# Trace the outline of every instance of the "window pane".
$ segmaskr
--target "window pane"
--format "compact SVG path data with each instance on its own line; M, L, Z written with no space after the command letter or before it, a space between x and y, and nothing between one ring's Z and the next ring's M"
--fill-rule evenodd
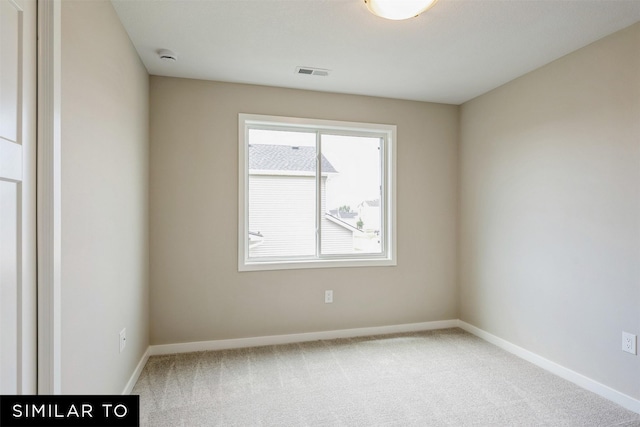
M322 206L321 233L321 254L335 254L382 253L381 236L382 213L381 206L382 163L381 152L381 138L352 136L321 135L321 151L327 162L322 165L321 198Z
M278 257L295 257L316 256L315 234L316 224L316 162L315 133L249 129L248 163L249 168L248 183L248 223L249 258Z

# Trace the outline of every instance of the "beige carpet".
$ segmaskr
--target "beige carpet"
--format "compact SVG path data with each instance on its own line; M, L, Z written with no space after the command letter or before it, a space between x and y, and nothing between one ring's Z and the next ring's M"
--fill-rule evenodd
M594 394L582 389L459 329L333 340L255 348L151 357L132 393L140 395L142 426L462 426L640 426L640 416Z

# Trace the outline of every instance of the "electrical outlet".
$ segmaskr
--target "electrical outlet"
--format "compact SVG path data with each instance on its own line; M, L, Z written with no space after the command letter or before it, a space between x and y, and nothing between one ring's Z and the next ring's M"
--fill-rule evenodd
M125 349L126 345L126 328L124 328L120 331L119 336L119 351L121 352Z
M622 332L622 349L623 351L631 354L636 355L636 335L626 332Z
M331 290L325 290L325 303L333 303L333 291Z

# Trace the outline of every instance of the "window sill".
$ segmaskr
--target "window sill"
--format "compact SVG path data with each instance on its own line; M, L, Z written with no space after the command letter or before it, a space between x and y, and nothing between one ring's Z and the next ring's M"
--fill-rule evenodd
M246 261L238 265L238 272L257 271L281 270L302 269L335 268L364 267L382 267L397 266L396 259L386 258L378 258L370 259L322 259L291 261Z

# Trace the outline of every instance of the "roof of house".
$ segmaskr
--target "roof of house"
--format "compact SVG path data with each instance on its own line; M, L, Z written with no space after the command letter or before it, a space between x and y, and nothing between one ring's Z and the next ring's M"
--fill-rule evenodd
M309 172L315 172L316 168L316 147L300 146L257 144L249 144L249 170L256 170L294 171ZM335 173L337 172L328 160L322 154L321 161L321 168L323 173Z
M377 199L373 200L369 200L365 201L360 205L366 205L370 207L380 207L380 199Z
M325 213L325 218L353 232L362 233L364 232L353 225L345 221L341 218L337 216L332 214L331 211Z
M358 212L347 212L337 209L333 209L328 211L328 213L333 216L337 218L348 219L352 219L357 217L358 216Z

